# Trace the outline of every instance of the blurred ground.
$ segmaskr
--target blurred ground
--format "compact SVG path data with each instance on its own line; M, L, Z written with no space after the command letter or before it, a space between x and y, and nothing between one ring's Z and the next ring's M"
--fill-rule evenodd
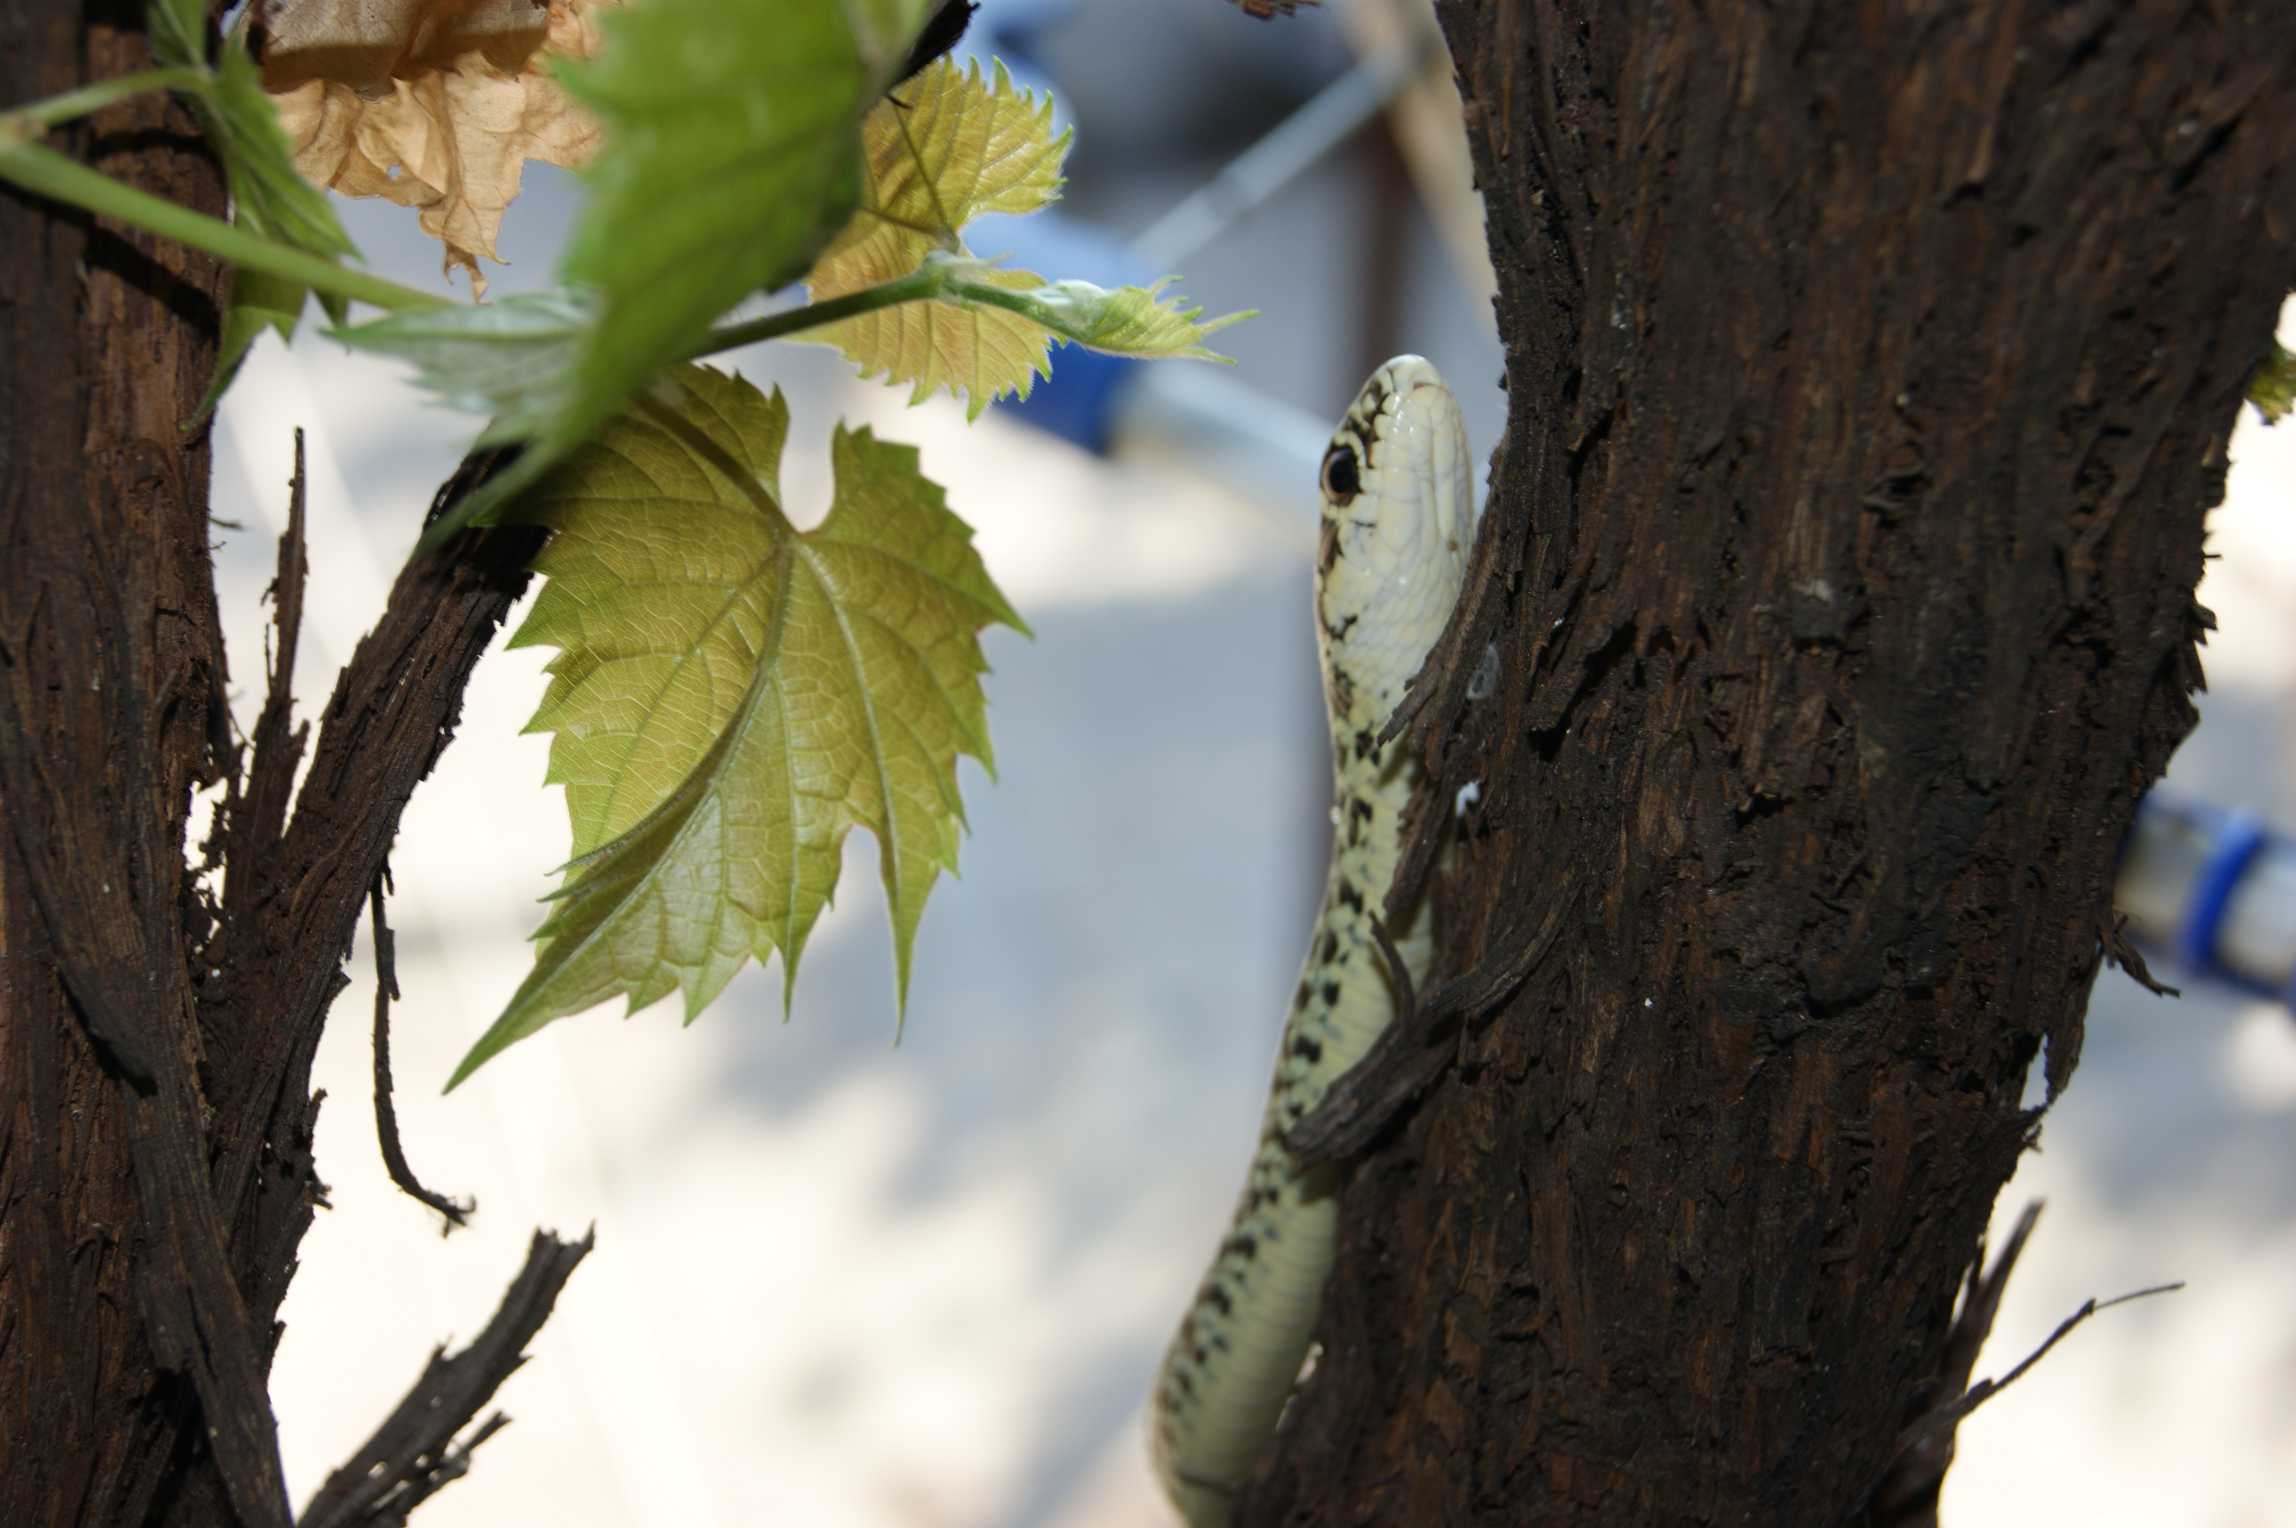
M856 838L841 899L814 936L787 1023L776 972L748 971L690 1032L664 1006L623 1024L606 1012L553 1027L495 1061L450 1100L436 1088L524 972L527 935L567 838L542 739L516 735L539 693L541 653L497 651L479 671L456 746L414 802L395 863L402 988L394 1041L406 1148L432 1186L480 1198L478 1228L441 1243L434 1218L389 1188L373 1147L364 940L320 1057L320 1164L335 1205L306 1239L273 1388L299 1500L397 1398L435 1342L469 1337L489 1313L536 1223L600 1239L501 1402L516 1420L417 1521L461 1525L1114 1525L1158 1523L1137 1410L1155 1360L1233 1201L1319 869L1322 751L1306 602L1311 478L1290 504L1252 503L1164 458L1112 466L1016 425L854 384L831 352L784 345L742 365L792 395L791 501L825 504L827 431L838 416L917 443L1037 638L987 637L998 782L968 767L964 879L940 886L922 923L906 1035L898 1046L873 844ZM2049 1200L1979 1373L1999 1376L2084 1298L2182 1277L2186 1292L2106 1313L1968 1425L1946 1495L1948 1524L2271 1524L2296 1462L2296 1023L2255 1005L2153 998L2115 972L2100 979L2081 1068L2000 1209ZM260 621L294 424L311 431L313 591L300 681L307 715L373 611L469 428L417 403L396 373L308 338L289 356L267 340L223 411L216 512L246 524L221 553L244 725L259 698ZM1264 311L1228 335L1239 381L1328 419L1386 349L1420 348L1452 375L1482 454L1501 419L1489 316L1416 218L1382 258L1401 296L1367 305L1367 237L1394 168L1361 146L1338 155L1185 263L1186 289L1210 308ZM1255 28L1213 6L1048 8L1042 52L1080 129L1068 209L1130 232L1346 62L1328 18ZM2180 788L2296 824L2296 432L2243 427L2203 600L2219 613L2200 730L2174 763ZM544 173L511 218L501 290L542 282L571 208L566 182ZM373 266L400 279L431 280L437 255L396 208L346 209Z

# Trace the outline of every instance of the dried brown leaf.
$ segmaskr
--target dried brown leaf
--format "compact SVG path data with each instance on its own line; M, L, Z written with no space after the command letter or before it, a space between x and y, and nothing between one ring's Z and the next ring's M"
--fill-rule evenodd
M617 0L359 0L272 0L266 8L260 57L300 172L316 183L349 196L378 196L418 210L421 227L444 243L446 269L466 269L476 295L486 288L478 257L499 261L495 241L528 159L572 167L586 162L601 141L598 124L561 87L548 68L553 55L592 57L599 47L598 14Z

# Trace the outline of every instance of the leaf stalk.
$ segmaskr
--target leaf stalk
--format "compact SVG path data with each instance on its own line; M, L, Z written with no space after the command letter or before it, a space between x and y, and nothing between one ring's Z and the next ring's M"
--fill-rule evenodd
M949 288L947 269L931 262L911 274L837 297L711 330L686 358L696 360L742 346L780 338L900 304L939 297Z
M41 144L28 142L0 148L0 177L37 194L196 248L240 268L296 282L318 291L392 311L451 306L451 301L324 259L119 182Z

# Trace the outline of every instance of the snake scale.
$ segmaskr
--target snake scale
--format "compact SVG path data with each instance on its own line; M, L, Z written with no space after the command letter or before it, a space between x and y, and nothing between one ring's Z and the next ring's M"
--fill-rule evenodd
M1337 1186L1329 1169L1297 1172L1282 1140L1393 1019L1396 1005L1374 927L1395 871L1403 812L1419 782L1408 748L1379 738L1458 602L1476 519L1465 433L1458 405L1434 368L1418 356L1402 356L1374 371L1343 418L1324 457L1315 598L1318 641L1335 768L1334 835L1325 892L1283 1033L1259 1142L1233 1222L1165 1356L1152 1398L1151 1442L1156 1472L1174 1505L1193 1528L1228 1523L1236 1493L1275 1427L1307 1355L1334 1246ZM1416 984L1424 979L1432 943L1427 918L1416 911L1387 932Z

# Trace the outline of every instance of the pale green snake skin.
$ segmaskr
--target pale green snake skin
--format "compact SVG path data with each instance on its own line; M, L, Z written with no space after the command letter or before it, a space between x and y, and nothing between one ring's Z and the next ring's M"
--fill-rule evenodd
M1336 1203L1330 1169L1299 1174L1281 1141L1394 1018L1396 1003L1375 931L1398 860L1401 817L1420 775L1406 744L1379 739L1457 603L1476 523L1467 444L1458 404L1431 364L1405 355L1377 369L1347 411L1324 459L1316 592L1317 634L1335 763L1334 837L1326 889L1282 1039L1260 1141L1232 1224L1164 1358L1151 1404L1152 1450L1158 1477L1192 1528L1229 1523L1236 1494L1275 1427L1307 1355L1334 1246ZM1428 920L1416 911L1388 932L1415 984L1423 981L1431 948Z

